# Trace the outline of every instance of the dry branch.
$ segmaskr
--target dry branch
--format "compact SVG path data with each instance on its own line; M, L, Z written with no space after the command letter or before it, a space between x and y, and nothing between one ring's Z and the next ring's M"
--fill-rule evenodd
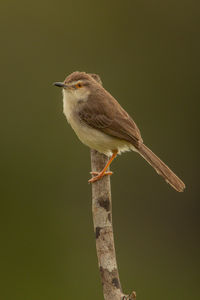
M96 237L96 247L101 280L102 281L104 298L106 300L132 300L136 298L136 293L132 292L130 295L126 295L122 292L117 265L115 250L113 231L112 220L112 210L111 195L110 176L104 176L102 179L92 184L92 208L94 228L95 233ZM108 157L100 153L95 150L91 150L91 166L93 172L100 172L106 164L108 160Z

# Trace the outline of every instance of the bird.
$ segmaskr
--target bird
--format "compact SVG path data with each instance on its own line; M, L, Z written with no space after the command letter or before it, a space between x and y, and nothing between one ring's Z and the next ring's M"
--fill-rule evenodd
M156 172L164 178L166 182L170 184L176 191L181 192L185 189L185 185L181 179L157 156L144 144L140 131L136 124L128 113L122 107L119 103L103 86L99 75L90 73L75 71L66 77L63 82L55 82L54 85L62 88L63 98L63 112L68 122L82 143L92 149L104 154L109 157L108 162L101 172L91 172L92 176L88 183L93 183L101 179L103 176L112 174L108 168L117 155L127 151L133 151L139 154L154 168Z

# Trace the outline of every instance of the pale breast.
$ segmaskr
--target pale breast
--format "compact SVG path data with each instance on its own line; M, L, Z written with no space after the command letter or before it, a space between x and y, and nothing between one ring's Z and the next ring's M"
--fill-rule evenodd
M118 150L120 154L120 152L135 150L133 146L125 140L121 140L117 138L110 136L85 124L84 122L79 119L78 114L76 111L77 105L77 104L74 100L74 98L70 100L70 97L67 97L67 100L64 96L63 101L63 111L69 123L75 132L78 137L82 142L83 143L89 147L98 151L101 153L103 153L108 156L112 155L112 150Z

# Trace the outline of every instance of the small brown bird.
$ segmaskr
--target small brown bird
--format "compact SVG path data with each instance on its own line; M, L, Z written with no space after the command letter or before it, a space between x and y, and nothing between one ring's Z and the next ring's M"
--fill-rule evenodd
M109 92L106 91L103 87L99 76L95 74L88 74L84 72L74 72L67 77L63 82L57 82L53 84L63 88L63 111L69 123L81 141L88 146L110 157L108 163L100 173L93 173L95 176L90 179L89 182L94 182L100 179L105 175L111 175L113 172L107 172L108 167L116 156L122 152L128 151L132 150L139 153L156 171L160 175L176 190L180 192L184 191L185 185L159 158L144 144L138 127L129 115L120 105Z

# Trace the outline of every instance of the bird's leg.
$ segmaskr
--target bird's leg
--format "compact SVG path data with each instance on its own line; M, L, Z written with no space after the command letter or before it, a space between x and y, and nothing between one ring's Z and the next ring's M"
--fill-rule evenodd
M111 163L117 155L118 151L116 150L117 151L113 151L113 153L111 157L106 165L101 172L97 173L99 172L92 172L90 173L96 175L96 176L91 178L91 179L87 182L92 183L99 180L104 176L106 175L110 175L113 173L109 171L110 172L106 172L106 171L110 165Z
M106 175L111 175L114 173L111 171L107 171L104 173L104 177ZM91 171L90 174L93 175L98 175L99 173L100 172Z

